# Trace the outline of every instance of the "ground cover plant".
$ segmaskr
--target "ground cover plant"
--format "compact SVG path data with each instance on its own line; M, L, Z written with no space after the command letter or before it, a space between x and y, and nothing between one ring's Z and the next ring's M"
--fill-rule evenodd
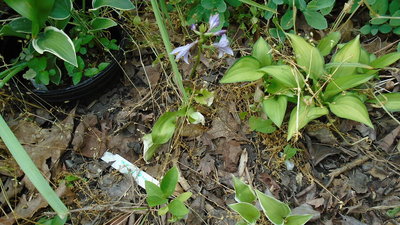
M400 55L396 50L397 40L394 33L360 34L360 29L374 20L389 16L390 11L370 16L370 9L377 8L376 1L275 1L213 1L150 0L129 2L136 10L121 12L118 8L102 7L100 12L92 10L82 18L87 25L95 25L94 17L115 18L127 41L119 65L125 76L111 81L106 94L54 105L36 99L34 95L21 90L14 78L0 92L0 131L0 224L153 224L216 224L397 224L399 219L400 192L399 183L400 88L399 63ZM78 18L71 17L69 22L78 25L68 33L75 49L78 68L57 58L61 66L69 70L76 82L90 72L85 57L91 54L90 46L100 44L117 49L115 42L94 37L97 31L85 31ZM36 52L37 62L31 62L32 66L43 66L42 57L58 57L49 52L42 54ZM75 0L74 8L93 8L93 4L82 5ZM105 4L128 2L101 0L94 3ZM0 56L1 68L11 68ZM200 9L187 17L193 5ZM35 39L30 35L23 43L27 45ZM55 26L52 18L45 24ZM114 25L111 20L99 24ZM1 24L8 24L11 20L5 19Z

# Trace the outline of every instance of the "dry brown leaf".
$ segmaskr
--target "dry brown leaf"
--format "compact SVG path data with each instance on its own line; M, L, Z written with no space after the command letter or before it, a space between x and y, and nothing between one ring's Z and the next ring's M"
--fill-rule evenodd
M225 140L221 140L218 145L217 150L218 153L223 155L224 165L224 170L228 172L236 172L238 168L239 159L242 152L242 150L239 142L232 140L227 141Z

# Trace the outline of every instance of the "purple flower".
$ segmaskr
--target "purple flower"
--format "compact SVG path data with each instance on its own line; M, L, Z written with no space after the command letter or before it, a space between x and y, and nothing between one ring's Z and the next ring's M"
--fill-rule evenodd
M213 32L214 37L215 36L219 36L225 34L226 34L227 30L218 30L220 31Z
M219 14L214 14L216 15L211 15L209 19L209 27L208 31L210 31L216 27L218 27L220 23Z
M196 24L192 24L190 27L191 30L193 31L197 30L197 25Z
M180 46L180 47L174 49L170 54L176 54L176 60L178 60L183 57L183 59L188 65L189 63L188 59L190 55L190 49L199 41L197 40L192 43L188 44L184 46Z
M227 38L226 34L223 34L219 42L218 43L214 43L213 46L217 48L219 50L219 54L218 57L221 58L224 54L228 54L232 56L233 56L233 51L229 46L229 40Z

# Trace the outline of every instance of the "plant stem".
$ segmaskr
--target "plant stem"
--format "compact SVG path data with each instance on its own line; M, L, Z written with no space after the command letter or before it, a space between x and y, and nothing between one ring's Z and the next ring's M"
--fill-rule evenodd
M32 160L13 133L0 114L0 137L3 141L18 164L23 171L39 192L42 196L49 204L62 220L64 218L68 215L68 209L50 186L47 180L43 176Z
M158 5L157 0L151 0L151 3L153 8L153 12L156 18L157 25L158 25L165 48L174 74L174 81L183 97L183 101L184 103L188 103L188 96L184 88L182 80L182 77L180 73L174 58L172 54L171 56L172 49L167 30L164 23L160 13Z
M201 34L200 37L200 39L198 43L198 52L196 56L196 60L194 65L191 71L189 78L193 78L195 76L196 72L196 70L200 62L201 56L203 49L203 44L205 40L203 39L205 39L203 34Z
M167 7L165 0L159 0L160 4L160 7L163 14L167 19L167 20L171 20L170 19L168 12Z
M22 63L13 67L8 70L5 71L0 74L0 78L4 77L4 78L0 80L0 89L14 76L21 71L26 68L27 64L26 62L24 63Z

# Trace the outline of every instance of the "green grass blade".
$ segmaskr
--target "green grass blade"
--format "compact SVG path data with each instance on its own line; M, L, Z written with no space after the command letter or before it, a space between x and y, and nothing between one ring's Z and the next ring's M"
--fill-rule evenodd
M4 120L0 114L0 137L3 141L20 167L42 196L49 204L58 215L60 218L64 218L68 215L68 210L67 208L60 199L43 176L20 143Z

